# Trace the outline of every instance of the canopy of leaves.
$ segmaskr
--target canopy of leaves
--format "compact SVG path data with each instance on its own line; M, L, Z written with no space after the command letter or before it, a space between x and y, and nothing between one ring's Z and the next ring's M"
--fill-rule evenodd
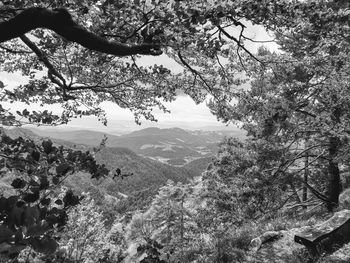
M189 95L197 102L203 101L208 93L212 96L214 103L222 107L233 98L234 90L242 81L236 74L242 70L242 57L246 54L256 59L252 53L244 47L244 41L252 41L245 36L247 19L254 23L262 24L271 29L276 27L283 28L295 26L313 4L279 0L258 2L249 0L231 1L150 1L146 0L124 1L104 1L86 0L77 2L71 1L29 1L18 0L1 2L0 7L0 32L2 36L0 50L2 64L0 70L10 72L19 71L28 78L28 82L16 88L2 87L3 101L21 101L27 103L37 102L43 105L57 103L63 107L62 115L57 116L49 112L21 113L22 121L31 121L43 124L55 124L67 122L70 118L85 115L95 115L106 122L100 103L104 101L111 101L134 112L137 122L140 116L154 120L151 109L157 107L166 112L162 102L175 100L177 89ZM145 66L139 65L137 54L159 55L159 48L177 64L182 65L183 71L177 74L161 65L155 65ZM0 109L8 124L16 122L17 115L6 109ZM312 10L315 15L320 11L318 6ZM233 29L239 33L232 33L226 28ZM115 57L133 55L127 58ZM345 14L337 20L346 18ZM105 46L105 49L95 48Z
M279 159L279 164L272 169L283 178L287 174L296 180L296 185L302 181L313 194L327 204L330 211L338 202L338 197L341 190L340 181L340 168L346 166L348 161L349 120L349 77L350 73L349 60L350 43L349 38L349 1L326 1L321 3L309 1L294 6L297 13L292 27L286 26L275 30L276 40L284 53L280 54L273 53L261 48L256 57L262 64L252 60L246 64L246 73L250 80L251 88L237 91L235 96L236 101L224 110L215 103L211 105L213 111L224 120L240 123L253 140L264 140L268 143L280 145L284 150ZM320 189L317 191L302 178L302 174L311 172L310 183ZM303 4L308 5L311 13L299 16L303 11Z

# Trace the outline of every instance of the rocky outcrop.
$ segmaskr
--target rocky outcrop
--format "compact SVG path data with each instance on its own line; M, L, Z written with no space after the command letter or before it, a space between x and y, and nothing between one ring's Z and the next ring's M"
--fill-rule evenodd
M350 210L343 210L334 214L334 216L322 223L311 228L296 234L294 238L295 242L299 243L305 246L311 253L315 255L319 255L325 253L329 254L335 251L350 241Z
M316 223L315 219L303 223L308 225L302 227L278 231L269 231L251 241L250 250L243 262L256 263L294 263L299 262L338 263L350 263L350 243L346 244L350 234L346 228L342 228L343 225L347 226L350 218L350 210L344 210L337 213L333 216L322 223ZM309 242L318 240L316 236L312 237L311 233L314 235L321 232L321 230L329 232L320 244L323 246L332 240L333 235L341 238L336 239L343 241L339 243L338 242L332 243L331 247L337 248L338 250L331 250L322 252L322 255L314 255L307 250L305 245L294 241L295 237L303 235L303 238L310 238Z
M329 255L324 256L322 259L320 259L319 263L349 263L350 261L350 243L348 243L341 248L335 252Z
M306 227L302 228L296 228L288 230L274 231L269 231L251 241L251 249L244 262L257 263L284 263L288 262L295 263L294 258L294 253L299 250L303 248L303 246L294 242L294 235L302 229L308 228ZM265 240L265 243L262 241ZM260 243L260 247L258 247Z

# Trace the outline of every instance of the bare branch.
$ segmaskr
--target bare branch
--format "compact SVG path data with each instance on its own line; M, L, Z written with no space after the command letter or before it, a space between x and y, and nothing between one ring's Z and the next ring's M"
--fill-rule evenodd
M328 197L318 191L310 185L305 181L302 182L305 184L305 185L311 192L314 196L326 203L329 203L330 202Z

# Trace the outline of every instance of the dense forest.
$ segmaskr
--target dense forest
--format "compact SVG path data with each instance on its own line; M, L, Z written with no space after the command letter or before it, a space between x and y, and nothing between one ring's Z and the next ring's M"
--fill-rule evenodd
M20 78L23 83L14 87L0 79L0 117L2 126L0 148L0 262L123 262L160 263L195 262L350 262L350 173L348 163L350 159L350 2L346 0L251 0L221 1L135 0L131 1L91 0L74 1L68 0L0 0L0 71ZM241 138L227 137L220 142L214 158L198 159L179 168L185 161L174 158L169 165L144 158L128 149L110 147L104 137L94 147L29 135L12 136L10 128L26 125L51 126L68 124L72 119L95 115L99 121L108 126L108 120L101 104L111 102L132 112L138 125L145 120L156 121L154 109L169 112L164 104L184 95L190 96L196 103L206 102L211 112L223 123L239 126L247 135ZM269 33L272 39L257 39L250 37L249 30L254 26ZM60 105L61 113L48 110L54 105ZM156 63L166 58L174 67ZM261 45L256 51L249 48L252 43ZM149 65L142 63L144 56L153 62ZM41 105L43 110L33 110L31 105ZM206 167L198 177L197 166ZM142 191L143 184L149 185L149 191ZM271 42L279 48L270 48Z

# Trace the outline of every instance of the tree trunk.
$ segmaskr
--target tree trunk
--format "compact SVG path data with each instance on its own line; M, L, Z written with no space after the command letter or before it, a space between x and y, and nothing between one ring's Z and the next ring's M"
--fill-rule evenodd
M338 206L339 202L339 197L341 189L340 174L339 169L339 165L336 159L336 157L339 145L339 138L337 137L330 137L329 140L329 152L328 173L328 187L327 191L328 195L328 199L327 208L329 212L331 212Z
M300 198L296 188L295 187L294 183L293 182L293 181L290 182L291 190L292 190L294 195L295 195L297 203L299 204L303 202L302 201Z
M306 152L305 161L304 179L304 180L307 184L308 183L309 171L309 159L308 152ZM307 201L307 187L305 184L303 188L302 201L305 202ZM304 209L308 208L305 205ZM306 143L306 147L308 146Z
M181 201L181 217L180 221L181 220L180 224L181 230L180 228L181 250L181 260L184 260L184 194L182 194Z

